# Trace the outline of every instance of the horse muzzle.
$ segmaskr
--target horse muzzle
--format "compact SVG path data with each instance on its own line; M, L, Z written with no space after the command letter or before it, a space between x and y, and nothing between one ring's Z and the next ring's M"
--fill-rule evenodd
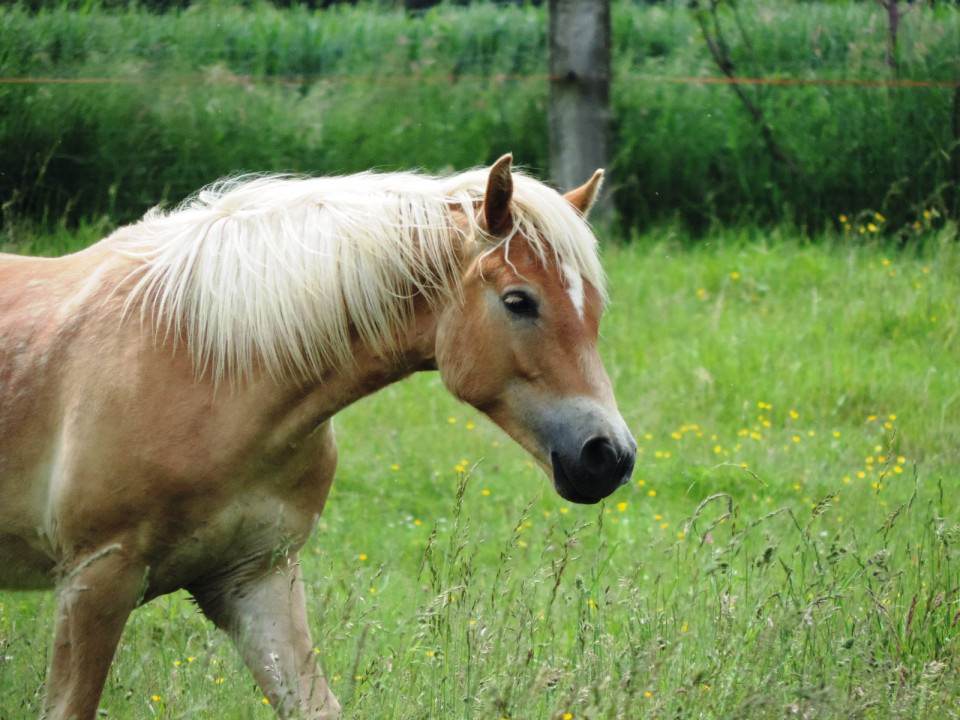
M615 405L601 402L587 396L571 396L546 400L514 391L509 398L511 403L498 406L499 412L485 411L537 459L543 469L552 476L555 488L559 495L571 503L594 504L605 498L630 480L637 454L637 444Z
M555 488L560 496L569 501L584 504L595 504L629 481L635 464L636 446L632 442L628 444L603 436L594 436L583 442L578 453L570 454L555 450L550 453Z

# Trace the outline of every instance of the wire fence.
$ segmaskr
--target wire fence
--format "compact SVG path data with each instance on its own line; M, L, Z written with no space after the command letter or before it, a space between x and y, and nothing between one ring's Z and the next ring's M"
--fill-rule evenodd
M568 80L568 76L556 76L548 74L527 74L519 75L496 73L489 75L472 74L354 75L314 74L292 75L242 75L227 73L210 74L184 74L118 77L0 77L0 85L94 85L183 84L194 83L236 85L271 84L297 86L317 82L342 83L396 83L400 84L437 83L453 84L461 81L494 82L540 81L547 82ZM638 73L629 75L629 79L638 81L685 85L745 85L783 87L841 87L873 89L960 89L960 80L926 80L891 78L825 78L706 76L671 76Z

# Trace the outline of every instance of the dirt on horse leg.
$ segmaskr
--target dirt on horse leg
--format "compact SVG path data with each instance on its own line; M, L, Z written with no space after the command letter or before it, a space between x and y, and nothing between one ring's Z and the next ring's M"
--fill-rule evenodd
M89 720L95 717L104 683L118 643L129 614L140 601L147 568L130 560L119 543L104 547L73 564L59 584L55 636L50 669L48 674L43 718L47 720Z
M255 578L194 589L194 595L206 615L230 635L259 685L280 717L308 720L334 720L340 717L340 704L332 693L317 663L308 626L304 591L298 559L293 555L274 568Z

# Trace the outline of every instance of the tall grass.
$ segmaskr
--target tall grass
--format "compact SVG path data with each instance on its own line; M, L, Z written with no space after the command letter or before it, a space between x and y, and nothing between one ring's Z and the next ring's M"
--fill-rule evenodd
M122 78L109 85L0 85L0 195L9 214L56 218L109 214L129 220L154 203L178 199L220 175L247 169L332 173L417 166L436 171L488 162L506 150L543 175L547 166L545 9L526 6L443 6L417 16L373 5L316 11L206 1L182 11L156 15L134 5L118 12L91 3L78 10L61 6L32 13L17 5L0 8L0 75ZM614 7L614 142L612 185L623 224L635 226L671 216L701 228L715 221L787 219L812 229L841 213L878 209L898 228L929 206L956 212L955 94L950 88L746 87L795 169L773 161L755 124L729 87L676 84L661 78L719 75L687 3L640 5L619 1ZM885 64L886 18L876 3L778 2L741 2L739 18L727 9L719 15L737 75L766 77L892 79L895 73ZM960 77L960 8L944 4L915 6L900 26L898 78L950 81Z
M319 529L302 554L315 645L349 717L390 719L457 718L718 718L949 718L959 713L960 537L958 419L960 254L951 236L933 236L898 254L879 243L852 244L828 235L811 244L788 231L717 233L693 247L684 234L666 227L629 245L605 248L613 301L604 320L601 349L623 412L641 447L633 482L598 507L566 505L525 455L475 412L450 400L435 373L417 376L356 405L336 417L341 467ZM110 718L271 718L235 651L181 593L138 609L124 636L102 705ZM52 595L0 593L0 718L37 716L54 609Z

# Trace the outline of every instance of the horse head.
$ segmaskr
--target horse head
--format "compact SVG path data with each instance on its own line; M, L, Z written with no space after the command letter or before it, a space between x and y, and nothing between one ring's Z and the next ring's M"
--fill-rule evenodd
M555 488L562 497L576 503L596 503L627 482L632 473L637 447L619 411L609 378L596 348L604 302L603 292L551 247L551 237L530 238L514 220L511 157L507 154L491 168L479 220L490 242L480 245L464 265L460 298L443 309L438 322L435 359L445 384L455 396L482 411L529 452L553 478ZM603 178L599 170L584 185L565 194L571 220L581 224L595 200ZM595 239L590 235L590 252L595 254Z

